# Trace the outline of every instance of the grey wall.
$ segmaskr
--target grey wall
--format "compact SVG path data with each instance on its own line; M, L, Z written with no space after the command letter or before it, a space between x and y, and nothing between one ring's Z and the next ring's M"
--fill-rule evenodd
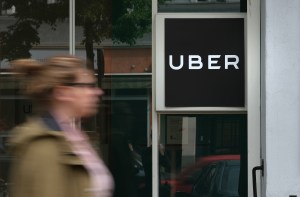
M262 47L262 100L262 150L265 161L265 173L263 191L263 196L270 197L287 197L292 194L300 197L300 0L262 0L262 37L261 41Z

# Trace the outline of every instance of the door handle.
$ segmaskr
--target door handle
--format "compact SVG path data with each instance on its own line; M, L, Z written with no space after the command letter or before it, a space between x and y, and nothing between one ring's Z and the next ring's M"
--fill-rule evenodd
M262 165L254 167L252 170L252 174L253 188L253 196L256 197L257 197L257 186L256 175L256 171L261 170L262 172L262 176L264 176L264 167L263 162L262 160Z

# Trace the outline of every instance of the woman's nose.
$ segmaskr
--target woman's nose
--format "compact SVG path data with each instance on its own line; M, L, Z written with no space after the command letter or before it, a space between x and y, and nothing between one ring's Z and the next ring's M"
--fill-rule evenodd
M105 93L104 92L101 88L97 87L95 91L97 92L95 93L99 96L101 96Z

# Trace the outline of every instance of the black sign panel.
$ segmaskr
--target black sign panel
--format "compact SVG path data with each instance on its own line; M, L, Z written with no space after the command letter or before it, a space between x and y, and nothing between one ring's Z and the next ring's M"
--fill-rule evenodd
M185 18L181 19L167 18L165 21L165 107L244 107L245 103L245 68L244 45L244 19L240 18Z

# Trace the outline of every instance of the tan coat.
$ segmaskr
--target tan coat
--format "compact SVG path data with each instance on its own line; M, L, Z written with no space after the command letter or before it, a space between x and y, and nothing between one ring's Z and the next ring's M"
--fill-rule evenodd
M38 119L34 119L13 130L13 136L11 140L12 153L16 158L11 168L11 180L12 185L10 193L10 197L91 197L91 193L87 191L91 183L87 172L83 165L83 163L72 151L69 143L65 139L61 131L52 131L46 127L42 120Z

